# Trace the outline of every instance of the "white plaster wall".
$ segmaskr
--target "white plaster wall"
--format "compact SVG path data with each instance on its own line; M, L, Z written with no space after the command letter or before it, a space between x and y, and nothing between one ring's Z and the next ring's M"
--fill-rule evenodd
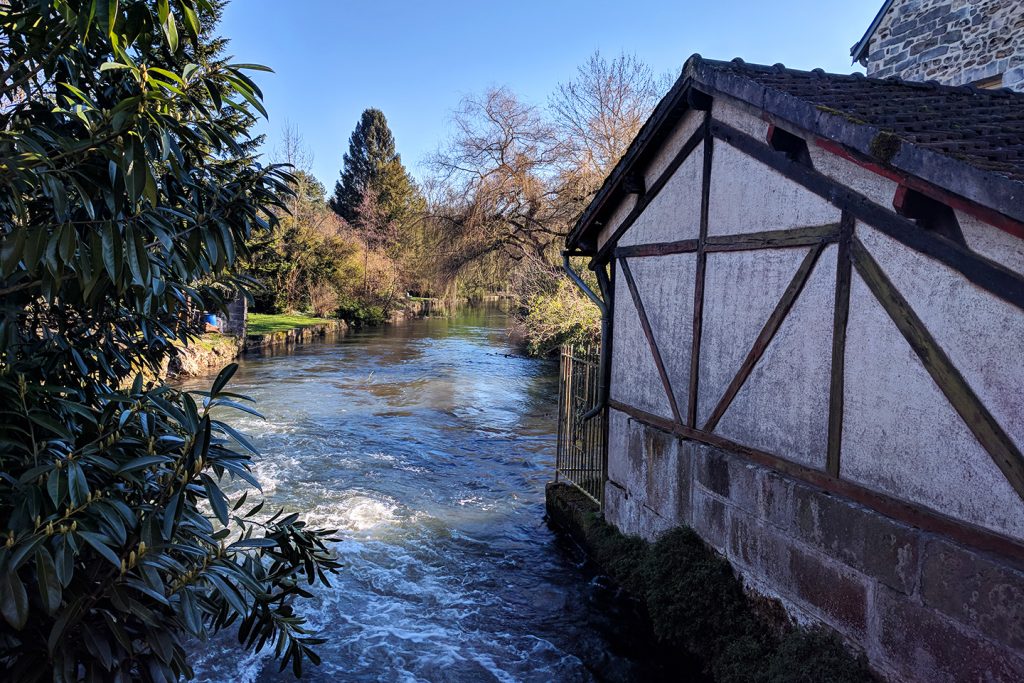
M599 250L608 241L635 206L637 202L637 195L633 194L626 196L612 214L603 228L599 232L597 242Z
M983 403L1019 447L1024 450L1024 312L974 285L957 272L902 245L880 232L865 226L858 226L858 236L866 246Z
M710 194L709 235L728 235L838 223L842 214L839 209L775 171L720 140L716 140L714 148Z
M1019 238L968 214L961 211L954 211L963 232L967 245L976 252L1018 273L1024 274L1024 239Z
M758 115L754 115L741 104L727 101L724 96L716 96L712 104L712 115L715 119L751 136L760 141L766 141L769 124Z
M699 426L703 425L723 395L807 252L805 247L771 250L711 253L707 255L699 368L697 417Z
M895 213L892 202L898 186L896 182L866 169L811 142L808 147L809 154L815 170L861 194L883 208Z
M837 255L838 248L834 245L825 249L783 323L721 420L716 431L739 443L766 451L817 469L825 469L827 454L829 399Z
M671 419L673 415L648 343L631 296L621 270L617 269L616 274L614 316L612 328L613 350L610 391L610 398L660 416Z
M845 363L844 416L840 476L894 496L931 507L940 513L1019 538L1024 538L1024 504L942 394L911 347L855 271L853 277Z
M659 151L648 165L644 171L645 182L648 188L659 178L685 144L692 136L700 126L704 119L704 112L690 110L685 114L681 120L677 123Z
M681 414L686 416L691 363L693 294L695 281L696 255L690 253L656 257L629 258L628 263L646 312ZM628 295L628 291L617 289L616 296Z
M618 242L622 246L693 239L699 236L700 223L703 156L703 143L695 148Z

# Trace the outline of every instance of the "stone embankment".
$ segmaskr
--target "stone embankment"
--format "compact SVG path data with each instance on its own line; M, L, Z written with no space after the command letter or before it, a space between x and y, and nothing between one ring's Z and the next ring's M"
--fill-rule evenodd
M244 338L221 334L205 334L189 345L180 347L178 353L168 362L167 375L172 378L194 377L214 372L242 355L250 353L275 353L308 343L334 340L345 335L349 326L345 321L339 320L257 335L249 335Z
M348 324L342 320L329 322L311 325L260 335L248 335L245 339L243 351L247 353L255 351L263 352L284 349L312 342L330 341L343 336L348 332Z
M578 490L563 483L547 485L546 502L549 525L580 543L597 568L634 600L650 638L656 645L653 655L687 674L680 679L726 683L789 683L793 681L828 681L832 683L876 683L863 655L847 651L837 633L822 629L808 629L789 619L781 605L745 586L729 563L687 526L666 530L653 543L636 536L626 536L604 521L596 506Z

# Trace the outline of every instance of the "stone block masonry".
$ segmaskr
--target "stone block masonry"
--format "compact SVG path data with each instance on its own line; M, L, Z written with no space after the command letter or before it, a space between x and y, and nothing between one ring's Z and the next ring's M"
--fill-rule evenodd
M934 80L947 85L962 85L994 80L993 85L1024 91L1024 2L1016 0L897 0L889 10L870 41L867 56L867 72L869 76L883 78L892 76L915 81Z
M751 592L780 601L797 623L828 625L855 649L865 652L879 676L892 681L1024 681L1024 570L1012 560L983 553L922 530L727 451L680 438L621 414L629 423L628 458L623 482L610 482L605 518L624 532L655 537L662 530L687 524L730 562ZM678 466L679 477L659 478L664 490L650 497L645 484L650 474L663 467L662 458Z

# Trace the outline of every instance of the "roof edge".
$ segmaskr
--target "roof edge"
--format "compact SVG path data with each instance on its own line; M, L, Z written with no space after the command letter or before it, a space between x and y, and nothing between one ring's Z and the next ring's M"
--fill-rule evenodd
M870 40L876 32L884 17L892 5L894 0L886 0L879 11L874 18L862 38L852 47L850 52L853 64L866 58Z
M905 141L880 128L864 123L852 127L847 119L780 90L767 87L729 68L733 64L741 64L745 69L770 71L785 67L745 64L740 60L725 62L704 59L697 53L686 61L682 74L642 128L626 153L613 169L568 236L566 243L570 249L580 248L582 239L593 232L594 222L610 204L621 198L623 178L646 156L651 144L665 136L665 129L688 109L689 91L694 88L713 97L722 96L739 100L764 111L812 135L844 145L901 173L912 176L1015 220L1024 223L1024 183L977 168L967 163ZM879 159L872 150L880 136L892 136L900 145L885 159Z

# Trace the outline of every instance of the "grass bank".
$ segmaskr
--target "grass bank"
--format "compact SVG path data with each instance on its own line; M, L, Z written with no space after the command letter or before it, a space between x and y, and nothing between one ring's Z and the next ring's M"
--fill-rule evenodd
M314 325L336 323L338 319L322 318L298 314L294 315L286 314L269 314L249 313L247 320L247 335L265 335Z

